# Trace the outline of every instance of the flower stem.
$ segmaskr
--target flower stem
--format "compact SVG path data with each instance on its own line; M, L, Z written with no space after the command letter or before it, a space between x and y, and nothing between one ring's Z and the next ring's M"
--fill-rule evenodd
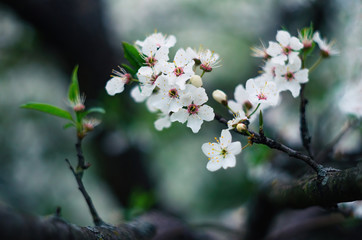
M316 62L309 68L309 73L310 73L315 70L316 67L322 62L323 58L321 55Z
M202 78L206 71L204 69L200 77Z
M257 111L260 106L260 103L259 103L256 108L251 114L247 116L249 118Z

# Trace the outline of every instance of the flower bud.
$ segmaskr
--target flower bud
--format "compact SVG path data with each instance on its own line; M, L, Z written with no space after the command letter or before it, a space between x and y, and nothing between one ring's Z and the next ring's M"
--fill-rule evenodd
M203 85L202 78L198 75L193 75L190 79L191 84L195 86L196 87L201 87Z
M85 108L84 104L80 103L77 103L73 108L74 111L77 112L83 111Z
M219 90L215 90L214 92L213 90L212 96L214 99L216 101L224 105L225 106L229 105L228 104L227 100L227 96L223 91Z
M236 130L239 132L243 132L247 130L247 126L246 125L242 123L238 123L236 126Z

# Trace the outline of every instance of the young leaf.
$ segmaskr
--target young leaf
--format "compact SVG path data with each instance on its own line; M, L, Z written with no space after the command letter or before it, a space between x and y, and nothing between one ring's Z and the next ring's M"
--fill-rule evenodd
M63 126L63 129L67 129L71 127L76 127L74 123L72 122L70 122L66 124Z
M125 64L121 64L121 65L126 71L127 72L131 74L133 76L135 76L137 72L138 71L136 71L131 67Z
M77 64L74 69L72 75L71 83L69 87L68 96L69 100L72 102L76 102L80 95L78 79L77 74L78 74L78 70L79 66Z
M141 56L141 53L132 45L126 42L122 42L123 47L124 51L124 55L125 57L133 67L135 67L137 70L144 65L145 61L144 60Z
M99 107L93 107L95 108L91 108L86 111L82 112L80 112L78 117L80 120L80 121L85 117L91 113L96 113L105 114L105 110L103 108Z
M39 103L32 102L19 106L22 108L30 109L39 111L50 114L56 116L73 121L73 119L70 113L67 111L52 105L41 103Z

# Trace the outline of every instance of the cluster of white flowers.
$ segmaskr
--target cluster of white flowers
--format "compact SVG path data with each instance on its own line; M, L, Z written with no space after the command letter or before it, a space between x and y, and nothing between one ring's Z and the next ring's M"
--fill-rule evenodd
M179 49L176 53L173 61L169 62L169 48L173 47L176 42L176 38L172 35L167 37L161 33L154 33L144 40L135 42L146 65L138 69L137 76L139 84L131 90L131 96L138 102L146 101L148 109L152 112L160 112L160 117L155 123L155 128L159 130L170 127L172 122L177 121L183 123L187 122L187 126L196 134L200 129L203 121L212 121L214 118L214 112L212 108L204 104L209 100L204 88L202 88L202 80L200 76L195 74L198 65L202 74L212 71L217 65L219 61L219 55L209 50L202 50L196 51L191 48L183 49ZM121 69L122 72L115 72L115 75L107 82L106 89L108 94L112 95L122 92L125 84L129 83L132 79L130 74Z
M166 36L160 33L154 33L142 41L136 41L136 46L145 64L137 69L137 73L133 76L121 68L120 72L114 70L114 76L107 82L106 89L110 96L123 91L125 85L134 82L139 82L131 91L131 96L138 102L145 102L150 112L159 112L159 117L155 122L156 129L160 130L170 127L172 122L177 121L183 123L187 122L187 126L195 133L199 132L203 121L212 121L215 116L213 109L205 104L208 99L201 77L207 72L211 72L219 63L219 55L207 49L195 51L191 48L179 49L176 53L173 61L169 61L169 49L175 45L177 39L173 36ZM269 47L253 48L253 56L262 57L265 61L262 74L246 81L245 89L241 84L236 87L234 94L235 100L228 100L226 94L219 90L214 91L212 95L215 100L228 108L233 115L233 119L228 121L228 128L222 131L220 139L215 143L205 143L202 147L203 153L210 158L206 168L212 172L222 168L234 167L236 163L235 155L240 153L242 149L241 142L232 142L230 130L248 133L248 125L255 120L259 110L261 111L269 107L278 105L280 92L289 90L294 98L299 96L301 85L308 82L309 69L303 67L301 53L313 48L316 42L321 50L321 57L327 57L337 53L326 40L322 40L318 32L312 34L312 29L306 34L299 33L299 38L290 35L287 31L282 30L277 32L275 41L269 41ZM201 71L201 76L197 75L196 71Z
M312 36L308 36L299 34L299 38L290 35L287 31L282 30L277 32L276 38L276 42L270 40L268 48L264 47L265 46L252 48L253 52L252 56L264 58L265 62L262 74L254 78L248 79L244 88L241 84L236 87L234 93L235 100L227 100L227 96L219 90L214 91L213 95L214 99L220 103L226 104L233 113L233 119L228 121L228 129L222 131L220 142L226 135L230 145L231 136L225 132L234 129L241 132L247 131L247 125L255 120L258 113L256 110L263 110L269 107L278 105L280 92L289 90L294 98L299 96L301 85L308 82L308 69L302 67L302 62L300 54L303 49L306 50L312 47L313 41L318 44L322 57L327 57L339 53L332 48L332 44L327 44L326 40L321 40L319 33L317 32ZM235 166L235 155L241 152L241 144L238 142L232 143L232 149L231 151L226 143L221 144L217 143L205 143L202 147L203 152L210 159L206 169L213 171L223 168L231 167Z

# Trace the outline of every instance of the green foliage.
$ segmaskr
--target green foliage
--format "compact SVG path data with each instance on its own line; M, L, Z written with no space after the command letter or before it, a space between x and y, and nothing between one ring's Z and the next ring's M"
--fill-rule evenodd
M147 210L151 208L155 201L154 196L152 192L139 189L134 189L130 196L129 203L129 208L127 209L125 214L127 219L131 219L136 216L139 215Z
M135 70L131 67L126 64L121 64L122 67L129 73L130 73L134 78L137 72L136 70Z
M122 44L124 51L124 56L134 68L138 70L140 67L144 66L145 62L145 61L141 56L140 52L132 45L126 42L122 42Z
M30 109L39 111L50 114L55 116L73 121L74 121L70 113L67 111L52 105L41 103L32 102L19 106L22 108Z
M75 127L77 130L78 136L85 137L86 132L90 130L83 126L84 120L89 114L94 113L99 113L104 114L105 110L99 107L91 108L87 110L83 109L86 107L79 108L77 109L73 106L73 111L76 119L73 118L71 113L65 110L55 106L47 104L31 102L20 106L23 108L35 110L50 114L59 117L69 120L71 121L67 123L62 127L65 129L72 127ZM78 71L78 66L76 66L73 71L68 93L68 99L71 105L75 106L84 104L82 99L80 95L78 79L77 75Z
M69 87L68 96L69 101L74 103L75 102L79 99L80 99L80 93L78 80L77 73L78 75L78 70L79 66L77 65L74 69L72 75L71 83Z

